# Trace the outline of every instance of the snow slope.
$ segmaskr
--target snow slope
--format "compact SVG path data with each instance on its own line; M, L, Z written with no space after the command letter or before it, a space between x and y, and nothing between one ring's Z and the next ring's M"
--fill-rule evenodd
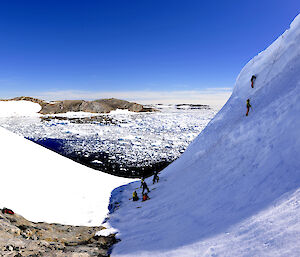
M39 116L38 112L41 110L41 106L37 103L35 103L27 101L0 101L0 117L20 116Z
M111 175L94 170L74 162L34 143L8 131L0 127L0 156L1 160L0 165L1 190L0 199L0 208L5 207L13 209L16 212L33 221L42 221L76 225L100 225L107 214L110 194L114 188L134 180L111 176ZM34 113L33 109L29 108L27 114ZM20 112L16 111L13 115L21 115ZM25 110L28 102L23 103ZM19 108L15 106L15 111Z
M181 157L170 165L162 172L160 182L150 186L150 200L145 202L134 202L127 200L136 188L140 196L139 182L112 191L112 201L122 202L120 208L110 215L109 224L119 231L120 242L113 249L112 256L278 256L300 256L300 122L299 118L300 86L300 15L298 15L288 30L269 47L251 60L243 69L239 75L232 95L224 107L193 142ZM253 108L246 118L246 101L249 97ZM253 90L250 85L250 78L255 73L257 77ZM149 178L147 184L152 184Z

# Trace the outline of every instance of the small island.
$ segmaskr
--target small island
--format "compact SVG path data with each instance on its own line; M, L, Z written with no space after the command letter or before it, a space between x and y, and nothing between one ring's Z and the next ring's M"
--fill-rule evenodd
M115 110L120 109L127 110L133 112L153 112L158 110L150 107L146 107L140 104L123 100L112 98L106 99L102 99L90 101L80 100L72 100L52 101L50 102L35 98L24 96L20 97L16 97L11 99L1 100L2 101L29 101L37 103L41 106L40 114L55 114L71 112L78 112L101 113L108 113Z

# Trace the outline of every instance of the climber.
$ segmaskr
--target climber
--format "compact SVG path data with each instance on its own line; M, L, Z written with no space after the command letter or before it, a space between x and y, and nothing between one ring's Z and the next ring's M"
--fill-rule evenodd
M133 201L138 201L139 199L136 191L134 191L133 194L133 199L132 197Z
M246 116L248 116L248 114L251 107L252 109L252 106L250 104L250 99L247 99L247 106L246 104L247 108Z
M145 201L150 199L148 195L146 194L148 193L144 193L143 196L142 202L143 201Z
M153 183L154 185L156 181L158 184L159 180L158 171L155 171L153 177Z
M254 83L256 79L256 76L254 75L252 75L251 80L251 87L254 88Z
M150 191L145 181L143 179L141 180L142 190L142 194L144 194L144 191L147 190L149 194Z
M145 178L144 175L141 179L141 183L140 188L142 188Z
M12 210L4 207L2 210L3 215L4 214L8 214L13 215L14 213Z

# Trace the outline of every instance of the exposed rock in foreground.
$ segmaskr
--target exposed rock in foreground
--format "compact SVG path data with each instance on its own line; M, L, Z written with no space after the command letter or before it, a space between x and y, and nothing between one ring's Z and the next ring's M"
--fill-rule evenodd
M50 224L42 222L38 223L31 222L17 214L10 215L0 212L0 256L54 256L83 256L109 256L109 249L116 241L114 235L106 237L95 236L95 233L104 227L95 227L75 226L56 224Z
M18 97L8 100L17 101L23 100L32 102L40 104L42 108L39 113L44 114L54 114L70 112L78 112L103 113L108 113L111 111L118 109L126 109L133 112L152 112L157 110L151 108L147 108L140 104L135 103L113 98L107 99L101 99L92 101L78 100L68 100L48 102L35 98L22 96Z

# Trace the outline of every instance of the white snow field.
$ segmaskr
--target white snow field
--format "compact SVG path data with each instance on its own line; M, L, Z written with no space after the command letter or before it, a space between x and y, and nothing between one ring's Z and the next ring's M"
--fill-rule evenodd
M32 221L42 221L76 225L100 225L107 214L110 194L113 189L123 184L129 183L134 180L116 177L102 172L96 171L72 161L53 152L5 129L0 126L0 139L1 145L0 149L1 167L0 171L1 183L0 208L5 207L10 208ZM26 116L40 110L35 108L35 104L26 102L27 110ZM19 116L18 107L14 105L17 114Z
M27 101L0 101L0 117L8 117L15 116L13 117L32 116L39 116L41 115L37 113L41 110L41 106L39 104Z
M300 100L300 15L298 15L288 30L269 47L251 60L243 69L238 77L231 97L222 109L188 148L182 156L161 172L159 184L152 185L151 177L146 181L150 187L150 200L143 202L133 202L129 200L135 189L141 197L141 190L138 182L114 190L112 194L112 204L115 200L120 203L120 207L110 214L109 225L119 231L118 237L122 240L115 245L111 256L157 256L229 256L300 256ZM246 118L246 101L249 98L253 108ZM251 88L250 77L255 74L257 78L253 88Z

